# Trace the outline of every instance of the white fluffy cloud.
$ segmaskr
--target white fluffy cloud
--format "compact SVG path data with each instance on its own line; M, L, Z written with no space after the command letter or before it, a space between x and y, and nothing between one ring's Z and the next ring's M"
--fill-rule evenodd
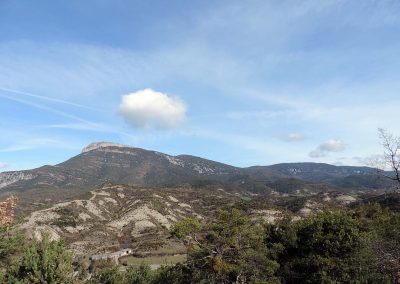
M313 158L325 157L327 153L332 152L340 152L345 150L346 146L346 144L341 140L335 139L331 139L321 144L314 150L309 153L309 156Z
M288 142L296 142L301 141L305 139L304 135L300 133L290 133L282 137L283 139L284 140Z
M185 118L187 109L184 103L178 97L171 97L163 93L155 91L151 89L145 89L122 96L122 101L119 107L119 113L128 124L136 128L145 128L152 127L160 129L166 129L173 128L180 124Z
M1 162L0 163L0 169L3 169L9 167L9 164Z

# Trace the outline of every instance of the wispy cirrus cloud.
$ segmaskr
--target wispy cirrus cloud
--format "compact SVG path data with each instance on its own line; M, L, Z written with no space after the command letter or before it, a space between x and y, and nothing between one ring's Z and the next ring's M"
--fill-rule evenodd
M75 130L90 131L107 132L107 128L100 124L93 125L95 124L79 123L64 123L62 124L55 124L41 125L36 127L36 128L41 129L58 129Z
M86 109L100 111L100 110L95 108L80 104L75 103L52 97L44 96L27 92L19 90L16 90L8 88L0 87L0 91L6 92L7 93L11 93L24 96L27 97L38 99L65 105L70 106Z
M48 112L64 117L77 121L89 124L91 124L95 125L95 123L89 121L73 114L71 114L67 112L61 111L53 107L50 107L44 104L39 103L16 97L3 94L0 94L0 97L9 100L27 105L31 106L32 107L47 111Z
M71 141L66 141L59 138L49 138L42 137L38 138L29 138L22 141L18 141L6 147L0 148L0 152L8 153L9 152L13 152L26 151L36 149L46 149L50 148L63 149L79 149L82 147L79 147Z
M289 133L285 135L283 135L281 136L282 140L289 142L296 142L303 141L305 139L305 135L301 133Z

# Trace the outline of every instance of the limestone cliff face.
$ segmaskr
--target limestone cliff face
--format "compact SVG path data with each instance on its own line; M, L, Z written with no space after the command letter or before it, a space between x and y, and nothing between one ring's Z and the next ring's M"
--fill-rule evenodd
M21 171L20 172L16 171L18 172L8 172L0 173L0 189L20 181L32 180L31 179L35 178L35 176L36 175Z
M119 144L108 142L94 142L96 143L92 143L85 147L82 151L82 153L88 152L94 150L101 150L105 148L112 147L127 148L131 147L130 146Z

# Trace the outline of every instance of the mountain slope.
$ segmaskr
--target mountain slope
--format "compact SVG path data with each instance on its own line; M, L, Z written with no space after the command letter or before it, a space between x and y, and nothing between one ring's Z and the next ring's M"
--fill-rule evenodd
M220 163L192 156L172 156L157 152L108 143L96 143L88 146L78 155L64 162L54 166L46 166L36 169L24 171L0 173L0 191L24 191L32 189L51 187L56 188L89 188L107 181L137 185L153 186L157 185L161 186L188 183L203 179L216 180L225 180L238 173L240 169Z
M316 183L324 183L339 187L350 188L368 188L375 189L391 187L392 183L390 180L383 178L378 174L377 169L367 167L345 166L337 166L321 163L284 163L268 166L268 169L280 174Z
M43 195L43 198L48 198L50 194L55 194L57 199L65 197L56 192L68 192L68 194L83 194L93 187L108 181L114 183L144 186L156 186L160 187L187 184L202 186L207 185L226 185L228 189L239 191L251 191L261 193L268 191L276 190L287 193L297 190L313 188L325 191L330 187L339 188L366 189L370 188L374 189L388 186L386 181L378 180L375 169L364 167L340 167L326 164L306 163L280 164L269 166L244 168L240 168L193 156L185 155L172 156L158 152L111 143L102 142L91 144L83 149L82 153L64 162L54 166L46 166L32 170L0 173L0 195L12 193L25 194L33 198Z

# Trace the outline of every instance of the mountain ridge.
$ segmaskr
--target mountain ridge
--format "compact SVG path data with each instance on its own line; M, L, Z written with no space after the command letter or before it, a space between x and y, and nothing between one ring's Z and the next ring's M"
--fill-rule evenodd
M65 189L70 188L87 190L106 181L142 186L175 186L185 184L194 185L212 183L222 183L233 189L261 192L270 189L270 184L280 180L280 186L287 181L289 186L293 185L293 178L312 184L323 184L335 187L373 189L388 187L387 181L378 181L376 169L365 167L337 166L321 163L283 163L266 166L255 166L242 168L190 155L178 155L174 156L155 151L107 142L95 142L84 148L81 153L63 162L53 166L47 165L35 169L0 173L0 194L24 192L29 190L52 189Z

